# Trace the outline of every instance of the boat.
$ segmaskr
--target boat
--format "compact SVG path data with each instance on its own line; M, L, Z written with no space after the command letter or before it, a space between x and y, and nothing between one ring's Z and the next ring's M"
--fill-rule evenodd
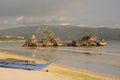
M9 68L23 69L28 70L41 70L45 68L54 62L55 61L51 61L45 64L39 64L33 63L29 63L29 61L15 61L1 60L0 58L0 67Z

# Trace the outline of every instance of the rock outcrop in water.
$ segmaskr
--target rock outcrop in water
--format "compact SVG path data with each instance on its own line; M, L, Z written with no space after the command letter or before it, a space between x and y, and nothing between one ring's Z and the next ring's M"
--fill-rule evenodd
M24 44L23 47L50 47L59 46L63 46L63 44L61 42L60 38L56 37L50 38L44 38L39 41L35 36L34 34L31 39L27 40Z
M107 45L107 42L103 39L101 39L99 42L100 47L101 46L103 46Z
M24 47L32 47L30 46L35 47L39 47L40 45L38 39L37 40L34 34L31 39L27 40L26 41L23 46Z
M82 39L74 40L70 43L62 43L61 39L60 38L55 36L52 31L48 30L49 29L44 29L43 31L45 35L44 38L43 38L40 40L38 40L35 36L34 34L31 39L27 40L24 44L23 47L54 47L58 46L56 47L63 46L71 46L75 47L86 46L105 46L107 44L104 39L101 39L98 43L97 38L96 36L84 36ZM89 31L87 28L87 33Z
M97 37L95 36L86 36L84 37L80 40L74 40L70 43L62 43L60 39L61 38L55 37L53 37L49 38L51 37L47 38L49 37L44 38L39 41L35 36L34 34L31 39L27 40L24 44L23 47L53 47L57 46L55 47L66 46L71 46L75 47L86 46L105 46L107 44L104 39L101 39L98 43L97 41Z
M58 46L62 46L61 43L61 42L60 38L56 37L49 39L48 38L44 38L40 40L40 44L41 43L43 47L47 47Z
M73 40L71 46L77 46L75 47L84 46L105 46L107 43L103 40L105 39L101 39L98 43L97 41L97 37L95 36L86 36L84 37L80 40Z

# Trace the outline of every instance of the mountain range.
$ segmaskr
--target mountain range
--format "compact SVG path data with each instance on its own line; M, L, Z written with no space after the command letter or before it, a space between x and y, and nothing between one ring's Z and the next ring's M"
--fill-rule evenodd
M47 29L53 32L55 36L60 37L62 41L63 40L73 40L80 39L85 36L87 35L91 35L99 37L97 38L99 39L104 38L102 39L109 40L120 40L120 29L118 28L114 29L116 28L90 28L82 27L67 25L69 26L61 26L63 25L58 26L42 25L37 25L35 26L27 26L15 28L3 29L5 30L0 30L0 36L24 36L26 40L27 39L32 37L30 36L34 35L32 34L36 35L37 38L40 39L44 37L45 35L43 31L45 29ZM87 30L89 31L84 31Z

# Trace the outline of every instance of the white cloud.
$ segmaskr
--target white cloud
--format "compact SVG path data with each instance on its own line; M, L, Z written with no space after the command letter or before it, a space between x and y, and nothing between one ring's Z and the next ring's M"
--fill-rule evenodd
M70 24L72 20L73 19L71 19L64 17L55 17L53 18L49 18L44 20L43 22L44 24L48 24L51 25L49 24L56 25L70 25Z
M7 27L9 24L8 20L4 20L2 24L4 27Z
M111 24L109 25L100 25L94 27L101 28L120 28L120 24Z
M82 27L89 27L89 25L85 24L80 24L77 26Z
M101 27L106 27L106 25L99 25L95 27L103 28Z
M60 25L66 26L67 25L72 25L69 23L61 23Z
M112 25L108 26L111 28L120 28L120 24L114 24Z
M18 23L27 24L40 24L53 25L70 25L70 24L72 20L72 19L64 17L49 17L45 18L33 17L26 17L23 16L16 18L16 20Z
M25 19L24 16L21 16L17 18L16 21L22 23L26 20Z
M18 22L24 24L35 24L40 23L40 19L38 18L30 17L26 17L22 16L20 17L19 17L15 20Z

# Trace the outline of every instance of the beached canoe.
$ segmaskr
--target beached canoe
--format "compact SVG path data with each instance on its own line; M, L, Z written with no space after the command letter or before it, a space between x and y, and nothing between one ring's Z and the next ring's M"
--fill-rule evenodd
M45 68L50 65L53 61L51 61L45 64L32 64L20 62L6 62L0 61L0 67L11 68L21 69L32 70L41 70Z

